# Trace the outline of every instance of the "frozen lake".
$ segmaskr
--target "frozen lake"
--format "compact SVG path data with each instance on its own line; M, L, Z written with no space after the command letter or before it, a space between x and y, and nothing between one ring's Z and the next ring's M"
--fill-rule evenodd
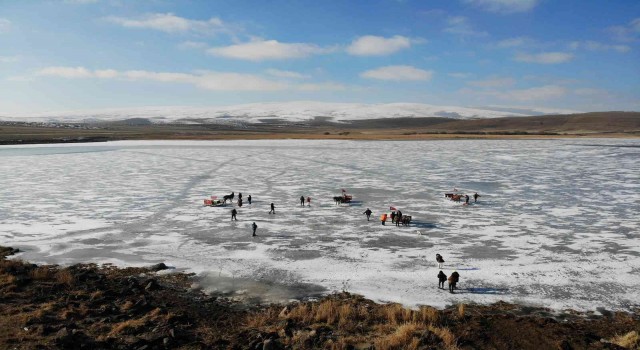
M353 141L299 141L119 142L64 145L0 146L0 244L25 250L20 258L39 263L72 264L82 262L111 263L123 266L146 265L159 262L202 274L204 288L236 288L271 301L345 289L379 301L396 301L411 306L422 304L441 306L457 301L490 302L501 300L559 308L596 309L628 309L640 303L640 141L603 139L559 140L484 140L399 142ZM446 275L456 270L461 274L459 294L451 294L437 288L435 253L444 255ZM246 203L238 210L238 222L230 222L230 207L203 207L203 198L242 192ZM381 226L378 217L392 205L414 218L411 227ZM444 198L454 187L466 194L480 193L479 202L464 206ZM344 188L355 197L353 204L336 206L332 199ZM300 195L312 197L311 207L299 207ZM254 220L258 226L258 237L251 237L250 226ZM368 207L375 213L369 223L362 213ZM270 202L275 202L276 215L268 214ZM246 204L248 194L253 196L253 205Z

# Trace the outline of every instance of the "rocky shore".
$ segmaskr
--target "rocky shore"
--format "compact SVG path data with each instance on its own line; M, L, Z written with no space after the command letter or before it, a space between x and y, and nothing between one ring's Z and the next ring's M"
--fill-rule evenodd
M192 287L195 276L182 273L158 273L166 268L163 263L147 268L118 268L107 265L84 264L65 267L43 265L39 266L7 257L19 251L0 246L0 349L311 349L635 349L640 347L640 312L590 312L560 311L503 303L488 305L455 305L442 310L426 306L415 310L407 309L398 304L378 304L358 296L346 293L334 294L317 301L275 305L249 305L231 301L225 296L205 294Z

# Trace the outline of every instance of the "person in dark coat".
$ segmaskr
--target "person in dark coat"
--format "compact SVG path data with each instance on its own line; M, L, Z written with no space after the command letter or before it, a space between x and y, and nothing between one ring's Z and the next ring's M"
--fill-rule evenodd
M250 204L251 206L252 198L250 194L247 198L248 202L248 204Z
M270 206L271 210L270 210L269 214L275 214L275 208L274 203L271 203Z
M301 207L302 205L304 208L305 199L304 195L303 197L302 195L300 198Z
M447 278L446 274L444 274L442 270L441 270L437 276L439 281L439 289L444 289L444 285L447 280Z
M475 194L474 192L473 199L474 197L474 202L477 202L477 198L481 196L476 192Z
M239 207L242 207L243 203L242 198L239 198L237 203Z
M436 260L438 264L438 268L442 269L442 264L445 262L443 258L440 254L436 254Z
M237 212L236 208L232 209L231 214L231 218L232 222L233 220L237 221L237 216L236 218Z
M459 280L459 275L457 271L454 271L448 279L449 285L449 289L450 293L454 293L454 290L457 289L456 283L457 284Z
M243 196L242 197L242 193L239 193L238 196L239 199L241 200Z
M396 212L394 211L392 211L390 215L392 223L394 223L395 222Z
M465 204L467 204L468 206L470 198L469 196L465 194Z
M252 225L251 224L252 230L252 236L256 237L254 236L256 236L256 231L258 226L257 225L254 221Z
M365 214L367 218L368 222L370 219L370 215L371 217L372 212L368 207L365 212L362 214Z

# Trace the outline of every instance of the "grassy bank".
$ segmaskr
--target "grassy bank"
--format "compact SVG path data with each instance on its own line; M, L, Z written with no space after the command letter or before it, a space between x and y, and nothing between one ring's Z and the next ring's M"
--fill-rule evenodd
M635 349L639 347L640 313L605 312L601 315L568 311L563 312L504 303L489 305L457 305L441 310L426 306L413 311L398 304L378 304L358 296L345 293L331 295L317 301L279 305L246 305L229 301L226 297L206 294L190 288L194 276L180 273L157 274L164 266L149 268L120 268L89 264L66 267L36 265L4 258L16 252L9 248L0 248L0 349L66 348L112 349L348 349Z

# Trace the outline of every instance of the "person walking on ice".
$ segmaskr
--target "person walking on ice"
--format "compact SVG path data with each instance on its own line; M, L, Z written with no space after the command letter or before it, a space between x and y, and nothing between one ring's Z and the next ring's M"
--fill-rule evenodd
M384 226L387 219L387 214L385 213L383 214L382 214L380 218L382 226L383 224Z
M303 206L304 208L305 204L305 197L303 196L300 197L300 202L301 206Z
M310 207L311 199L308 195L306 199L307 203L307 206Z
M372 212L368 207L363 214L365 214L367 218L367 221L370 221L370 217L372 213Z
M480 197L480 196L476 191L476 194L475 192L473 196L474 200L474 203L477 202L478 197Z
M444 274L442 270L441 270L437 276L439 280L439 283L438 288L440 289L444 289L444 285L447 280L447 278L446 274Z
M270 210L269 214L275 214L275 208L274 203L271 203L270 206L271 210Z
M254 221L251 226L252 228L252 236L255 237L256 235L256 231L258 226L257 225Z
M470 198L466 193L465 195L465 204L468 205L469 203Z
M247 200L248 200L248 204L251 205L252 199L251 195L248 195Z
M442 269L442 265L443 265L445 261L441 255L440 254L436 254L436 260L438 264L438 268L441 269Z
M233 220L237 221L237 216L236 218L237 212L236 208L232 209L231 214L231 218L232 222Z

